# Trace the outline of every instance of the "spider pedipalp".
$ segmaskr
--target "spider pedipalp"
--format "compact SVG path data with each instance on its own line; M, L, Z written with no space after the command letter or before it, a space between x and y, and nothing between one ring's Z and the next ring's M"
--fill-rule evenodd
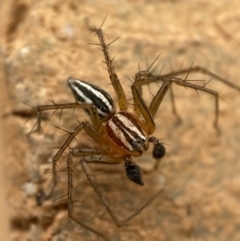
M142 181L142 177L141 168L139 166L134 163L130 161L125 161L125 165L127 177L133 182L139 185L143 186L144 184L143 179Z
M160 159L164 157L166 152L166 149L165 148L159 141L156 137L151 137L148 139L150 140L148 141L153 143L153 149L152 154L155 159Z

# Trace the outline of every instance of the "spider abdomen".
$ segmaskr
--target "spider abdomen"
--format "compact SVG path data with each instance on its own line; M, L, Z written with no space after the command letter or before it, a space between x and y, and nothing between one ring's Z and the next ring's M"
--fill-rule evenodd
M69 78L68 81L70 87L74 95L77 102L93 104L96 108L98 113L101 118L109 118L115 113L115 109L114 102L112 98L106 91L99 87L88 83L78 79Z
M148 149L149 144L147 135L142 125L137 119L135 116L127 112L120 112L116 114L106 123L106 129L107 135L110 140L117 149L124 154L130 154L134 156L138 156L142 155L142 153Z

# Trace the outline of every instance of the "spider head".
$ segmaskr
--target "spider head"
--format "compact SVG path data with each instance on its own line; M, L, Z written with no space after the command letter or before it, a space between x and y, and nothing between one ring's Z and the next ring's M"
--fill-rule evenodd
M139 154L140 155L148 149L149 144L148 139L144 136L139 136L137 135L135 136L131 139L129 143L131 144L132 148L132 150L138 152Z
M106 123L106 132L109 139L113 144L121 153L128 154L132 155L136 157L141 156L143 152L147 150L149 145L149 141L146 133L145 132L143 127L136 117L130 113L126 112L120 112L116 114Z
M127 177L132 181L137 184L143 186L144 184L142 180L142 176L140 167L138 166L134 163L130 161L125 161L125 165Z

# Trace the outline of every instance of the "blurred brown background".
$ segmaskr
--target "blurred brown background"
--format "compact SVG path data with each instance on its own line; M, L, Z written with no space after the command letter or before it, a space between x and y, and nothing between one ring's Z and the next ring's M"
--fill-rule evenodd
M0 97L1 124L0 128L1 164L1 236L10 228L10 232L0 240L101 240L72 222L68 225L66 201L59 202L58 197L67 193L66 184L66 173L61 173L60 183L52 200L46 202L41 206L36 205L35 195L41 190L47 191L51 176L47 171L51 166L47 164L58 146L63 142L65 133L50 126L57 125L68 130L74 129L78 121L87 118L81 111L63 113L60 124L56 113L43 128L43 133L28 134L35 123L35 119L27 121L31 114L31 108L23 103L33 104L50 104L51 95L56 103L66 103L74 100L66 83L66 79L71 76L99 85L108 91L115 97L102 61L103 57L97 46L87 44L98 43L96 36L88 31L88 26L100 26L105 16L109 15L103 27L108 42L120 37L111 47L111 56L115 56L115 68L130 100L130 77L138 71L138 62L143 70L146 66L146 58L150 64L160 52L161 56L157 63L159 71L167 72L194 64L204 66L218 75L239 85L240 47L240 5L238 0L225 1L185 0L173 1L94 1L60 0L42 1L20 0L1 1L0 11L1 17L0 36L1 40ZM176 123L176 119L172 113L169 95L166 96L156 117L157 125L155 135L166 143L167 155L162 161L159 169L149 173L153 164L150 152L143 155L139 162L144 171L145 187L137 187L126 179L123 166L110 167L99 167L99 180L101 188L120 217L124 218L143 204L163 185L165 191L126 227L117 229L107 214L103 215L104 209L91 189L86 185L80 169L74 177L81 202L77 207L81 219L103 232L112 240L240 240L240 162L239 158L240 126L240 93L212 79L208 87L218 91L220 95L220 107L219 124L222 134L218 137L212 125L214 118L214 100L210 95L194 91L176 86L174 90L177 110L182 119L181 125ZM158 85L153 85L144 92L148 101L157 89ZM208 81L211 77L200 74L188 78ZM65 165L65 155L60 165Z

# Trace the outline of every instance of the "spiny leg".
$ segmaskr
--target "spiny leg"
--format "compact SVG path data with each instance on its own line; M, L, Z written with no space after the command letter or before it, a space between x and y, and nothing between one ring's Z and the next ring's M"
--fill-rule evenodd
M129 154L122 156L110 151L111 150L80 148L82 149L75 149L71 150L72 154L75 156L84 156L85 161L89 164L89 163L94 164L92 163L99 164L105 164L109 165L118 164L122 163L124 160L125 164L125 167L126 175L129 179L130 180L139 185L143 186L144 184L143 180L142 179L142 172L140 167L132 161L132 157ZM156 159L160 157L155 157L156 155L159 156L159 141L158 143L154 142L154 148L153 155ZM153 142L150 138L148 142ZM166 153L164 151L164 153L162 156Z
M154 97L151 102L150 107L150 111L153 117L154 117L168 89L168 86L167 89L163 85L158 92ZM135 76L134 81L135 88L136 88L139 93L140 96L142 96L142 86L148 84L148 82L142 83L142 81L147 81L147 78L145 78L137 73ZM174 97L173 91L170 85L170 94L172 106L172 110L173 114L174 114L179 122L181 121L181 119L179 115L177 114ZM150 65L147 69L146 71L141 71L139 66L139 73L143 73L147 75L150 73L154 72L154 68L152 72L151 69L156 62L160 56L161 55L160 53ZM140 108L139 110L138 104L135 98L134 99L134 113L139 116L142 114ZM173 76L169 75L162 79L165 80L169 79ZM153 108L153 112L152 110Z
M174 113L180 121L180 117L177 115L175 105L173 93L171 87L172 83L174 78L172 76L172 79L170 78L159 76L159 81L163 82L162 86L159 89L157 93L156 93L149 106L148 109L153 118L154 118L158 110L160 105L164 98L166 93L170 88L170 92L172 101L172 109ZM142 71L138 73L137 73L135 77L135 79L137 79L138 80L133 83L134 87L146 85L157 81L152 81L151 78L151 73L146 71Z
M217 75L210 71L206 68L202 66L192 66L189 68L185 68L177 70L172 71L171 73L166 73L168 74L161 75L161 77L166 78L177 76L177 75L188 74L196 72L196 73L200 72L210 76L213 79L217 80L222 83L238 91L240 91L240 86L237 85ZM219 112L217 108L218 108L218 100L216 100L215 103L215 117L214 126L217 130L219 134L220 132L218 125L218 112ZM218 99L218 93L215 91L208 88L206 88L206 83L205 85L201 87L205 87L205 90L205 92L207 92L213 95L214 95L215 99ZM188 87L196 89L198 88L195 87L199 85L194 85L194 87L186 86L184 87ZM186 78L184 82L187 82ZM203 89L198 89L200 90L204 91ZM173 112L175 112L174 110L173 108Z
M214 126L219 134L220 134L220 130L218 125L219 107L219 94L218 92L208 88L187 82L177 78L175 78L173 82L178 85L193 89L198 90L211 94L215 99L215 115Z
M173 116L174 114L176 118L178 123L180 123L182 121L181 118L178 114L176 108L175 99L172 87L170 87L170 95L172 106L172 110Z
M194 89L198 91L199 90L210 94L214 96L215 100L215 115L214 126L219 134L220 130L218 126L219 105L219 96L218 92L208 88L204 87L206 86L201 86L194 84L188 82L191 81L197 81L195 80L184 80L180 78L174 78L173 75L175 74L170 75L170 74L166 77L166 75L154 75L151 73L146 71L142 71L136 74L136 76L141 79L141 80L142 81L137 83L143 85L147 83L163 82L166 83L166 78L171 78L172 79L167 80L178 85L185 87ZM154 115L159 107L161 102L161 95L160 93L158 97L158 92L150 105L149 110ZM186 73L186 72L187 71L183 72Z
M51 105L38 105L35 107L31 107L35 110L37 117L37 122L32 129L33 130L37 124L37 130L35 131L40 131L41 129L41 123L43 118L41 113L45 111L52 110L54 110L53 115L57 110L70 109L78 108L78 104L76 103L59 104L55 104L55 103Z
M139 91L143 85L146 85L152 82L152 81L148 79L148 77L150 73L146 71L141 71L135 75L135 80L131 88L135 104L140 111L145 120L146 126L147 124L148 134L152 134L154 132L155 128L155 123L153 119L158 109L158 108L162 101L165 95L173 82L169 79L165 78L165 79L163 84L154 97L149 107L148 107Z
M112 60L110 57L109 52L109 48L110 46L115 40L112 42L108 44L106 44L103 31L101 28L106 18L105 18L100 28L91 27L90 30L97 34L98 37L100 42L101 49L104 55L105 61L106 67L107 65L107 70L109 74L109 77L113 86L115 92L117 96L119 107L121 111L126 111L127 109L127 102L125 93L116 73L115 70L113 63L114 57Z
M80 156L85 157L81 161L82 168L87 178L105 207L107 211L110 215L114 221L117 227L121 227L123 226L142 211L145 208L164 190L162 188L141 207L135 212L124 220L123 221L119 220L114 212L111 207L108 201L102 193L95 180L93 175L90 170L88 166L89 163L104 164L118 164L123 161L123 157L121 156L112 155L103 150L83 148L84 149L74 149L69 152L67 163L68 175L68 215L70 219L92 232L106 240L107 240L106 236L99 232L95 229L87 225L81 221L74 215L73 204L73 195L72 190L74 189L73 184L73 180L72 176L73 170L72 165L73 167L73 156Z
M135 85L136 90L139 94L141 97L143 94L142 85L140 84L135 84L139 81L141 81L141 79L136 77L138 76L136 75L134 79L134 84L132 85ZM133 97L134 113L134 114L138 116L139 117L140 117L142 113L141 112L141 111L139 107L138 101L134 98ZM160 53L150 65L149 68L147 63L147 68L146 72L150 72L150 70L153 66L156 61L157 61L161 54ZM139 63L138 65L138 69L140 73L141 72ZM149 90L150 92L150 87Z
M85 174L90 183L105 207L107 211L112 218L114 222L117 227L121 227L125 225L127 223L146 208L163 190L164 189L161 189L151 198L141 207L135 212L124 220L119 220L115 213L114 212L108 201L102 193L102 192L99 187L95 181L94 177L91 172L89 168L87 163L92 161L88 161L84 159L82 159L81 162L82 167ZM112 163L110 162L106 161L109 163Z
M131 87L133 97L134 101L134 108L136 112L137 115L141 115L140 114L144 117L145 121L146 127L148 130L148 134L152 134L155 130L155 126L154 117L163 99L169 88L171 89L171 86L172 82L170 77L168 78L162 78L163 83L164 82L152 100L149 107L147 105L144 100L142 96L142 86L145 85L152 83L153 82L147 78L152 75L150 71L149 73L150 68L151 68L158 58L160 56L158 56L146 71L139 71L135 76L133 85ZM173 109L174 111L175 109L174 100L172 97Z
M140 98L134 98L133 91L132 92L133 98L134 114L139 117L140 117L142 113L140 108L139 107L138 101L136 101ZM139 93L137 95L140 97L144 96L143 95L142 91L142 87L141 85L137 85L136 82L140 81L139 80L138 78L134 78L134 83L132 84L136 87L133 88L135 88L135 92ZM139 73L140 71L140 65L139 67Z
M218 100L219 96L218 92L205 87L207 85L201 86L194 84L188 82L193 81L197 81L195 80L187 80L187 76L184 80L180 78L174 78L174 76L179 76L177 75L185 74L189 75L189 73L196 72L201 72L206 74L228 86L237 90L238 91L240 91L240 86L237 85L215 74L208 70L204 67L200 66L191 66L190 68L186 68L174 71L170 73L165 74L161 75L155 75L148 71L140 71L136 75L135 79L140 79L140 83L137 84L143 85L148 83L159 82L163 82L167 80L165 79L173 79L175 84L177 84L181 86L188 87L193 89L202 91L210 94L214 96L215 100L215 115L214 126L216 129L219 134L220 132L220 128L219 130L218 123L219 107ZM149 110L153 115L154 116L161 103L161 100L156 97L152 101L150 105ZM173 106L173 112L176 113L175 105L173 101L172 102ZM174 93L170 92L171 95L172 101L173 99L173 94ZM177 114L174 115L178 116Z
M82 122L71 132L70 132L68 137L56 154L53 156L52 161L52 170L53 176L50 191L44 198L45 199L46 199L50 198L54 190L57 183L57 178L56 169L57 163L60 159L62 155L66 149L70 144L75 137L83 130L85 130L97 143L101 143L103 140L102 135L88 123L84 122Z
M38 131L41 127L41 122L42 118L41 114L43 111L54 110L73 109L77 108L84 109L89 111L90 117L94 127L97 129L101 124L101 121L94 105L86 103L80 103L74 102L76 103L59 104L47 105L39 105L35 107L35 110L37 114L37 123L38 127L37 129Z
M67 163L68 181L68 217L79 225L90 231L94 233L98 236L108 241L107 237L101 233L97 230L86 224L80 220L74 215L73 204L72 192L73 188L73 176L72 178L73 166L72 154L71 151L68 155Z
M201 72L210 76L214 79L215 79L232 88L238 90L236 91L240 91L240 86L237 85L215 74L204 67L202 66L193 66L189 68L186 68L178 70L174 70L173 72L162 75L160 76L165 77L171 77L176 76L182 74L186 74L194 72Z

